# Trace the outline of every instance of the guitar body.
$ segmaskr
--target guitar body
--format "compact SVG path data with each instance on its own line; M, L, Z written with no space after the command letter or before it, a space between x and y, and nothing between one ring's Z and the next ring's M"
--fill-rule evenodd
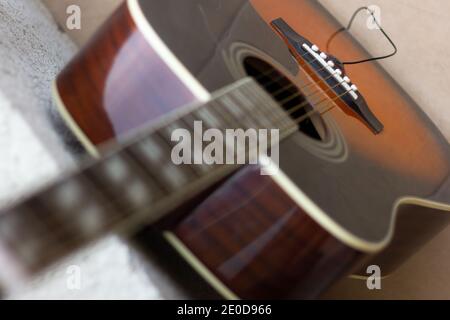
M360 269L369 256L386 274L447 225L450 197L450 154L447 142L423 112L376 62L348 67L346 71L362 92L372 111L384 125L384 130L376 135L356 117L338 107L311 120L308 128L303 128L282 142L280 149L280 175L262 176L258 167L249 166L242 169L185 210L179 211L155 226L173 250L216 291L226 298L316 298L338 278ZM101 156L103 144L112 141L119 144L140 128L177 109L193 103L207 101L211 93L255 73L253 65L274 67L300 88L311 79L298 60L294 59L282 37L271 26L271 21L281 17L298 33L323 48L340 25L315 1L283 0L274 2L269 0L185 1L130 0L121 7L90 43L57 78L55 90L61 113L88 151L94 156ZM349 34L344 34L333 42L330 48L334 56L349 59L369 56Z

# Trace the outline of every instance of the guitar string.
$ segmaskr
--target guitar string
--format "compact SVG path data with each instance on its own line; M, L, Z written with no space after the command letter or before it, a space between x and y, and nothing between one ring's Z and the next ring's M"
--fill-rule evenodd
M292 83L274 92L269 93L275 97L288 90L289 89L297 88L297 91L301 91L307 88L319 83L313 81L308 84L298 88L296 84L292 82ZM332 73L327 77L322 79L324 82L329 80L335 76L335 75L339 75L339 72L335 71ZM263 85L266 89L272 85L277 82L273 81ZM286 77L282 73L280 77L277 81L282 79ZM315 71L318 72L323 71L325 68Z
M327 92L341 85L344 81L340 82L333 87L330 87L326 81L333 77L338 72L334 71L329 77L325 78L320 77L318 82L313 81L302 87L297 88L298 92L277 103L283 106L293 101L297 98L302 96L305 101L302 103L290 109L288 113L290 115L312 104L306 99L310 98L318 93L322 93ZM292 118L296 124L285 128L286 130L297 129L298 125L299 124L313 115L319 113L322 115L328 112L336 106L332 104L332 106L324 108L320 110L317 108L324 103L332 103L343 96L349 93L351 89L339 95L332 99L330 98L325 98L318 102L314 103L315 109L297 118ZM325 83L329 88L324 91L320 89L309 95L303 96L301 90L314 85L318 85L319 81ZM279 72L280 76L264 85L266 87L271 85L282 79L285 77L281 72L274 68L254 78L257 81L275 72ZM69 241L65 242L64 246L69 247L71 243L85 242L83 237L72 237ZM296 87L296 84L292 83L291 84L280 89L275 93L271 93L275 96L277 96L291 88ZM109 220L110 224L116 224L121 222L128 217L117 217ZM46 236L40 238L56 239L58 232L53 232L51 236L46 233ZM317 63L319 59L315 58L307 62L305 58L305 60L308 64ZM53 255L62 251L69 251L64 248L60 248L60 250L53 250ZM314 71L317 73L327 69L327 67L322 68ZM308 52L300 56L301 59L311 54ZM47 251L47 257L50 257L52 249L51 251ZM100 207L107 207L102 202ZM65 223L59 223L62 225L69 225ZM108 222L103 225L106 227ZM46 259L44 257L41 261Z
M269 82L263 86L268 87L276 83L284 78L288 79L282 72L271 66L270 70L265 72L258 76L252 78L259 82L263 78L275 72L281 73L274 79ZM326 81L335 76L336 75L342 75L343 71L338 68L326 78L322 78L318 80ZM317 83L313 81L301 87L296 88L301 91ZM291 83L291 84L280 89L280 91L284 91L290 88L298 87L295 83ZM326 70L330 66L326 66L321 68L313 71L316 73ZM309 61L305 61L309 64L313 63L318 62L317 57ZM272 95L277 95L282 92L272 93ZM309 53L302 56L302 58L309 54Z
M281 88L274 93L271 93L271 95L276 96L291 88L296 88L298 92L289 96L284 100L278 103L282 105L292 102L290 100L294 100L295 98L302 97L306 100L311 97L324 91L320 89L316 91L309 95L303 96L302 90L314 85L318 85L319 81L323 83L329 87L325 92L329 92L330 89L334 89L338 87L345 82L345 78L335 86L330 88L327 81L332 78L340 72L336 70L324 79L318 74L319 80L318 82L312 81L306 85L299 87L294 83L290 83L290 84L286 86ZM261 80L264 76L269 75L274 72L278 72L281 74L276 79L262 85L261 85L267 89L270 86L285 77L282 73L275 68L271 66L271 70L265 72L257 77L254 77L255 80ZM292 113L296 112L309 105L308 101L306 101L298 106L297 105L295 110L290 110ZM316 73L316 74L328 68L328 66L312 71ZM305 61L309 64L313 63L318 62L317 58L312 57L314 58L309 61ZM299 57L303 58L311 54L307 52ZM350 92L350 90L344 94L344 95ZM339 69L341 72L343 71Z
M306 97L310 97L318 93L325 93L329 92L339 86L346 81L341 81L333 87L330 87L326 90L318 90L312 94L308 96L304 96L305 101L304 102L293 107L288 110L286 110L285 114L280 116L276 118L274 117L269 119L275 122L281 120L286 119L286 115L291 116L296 112L300 111L306 107L311 106L315 109L303 115L296 118L291 117L295 124L284 128L278 128L282 130L286 130L297 129L299 124L317 113L323 115L331 110L336 107L335 103L331 108L325 108L320 110L322 103L331 103L335 102L353 90L351 89L346 91L340 94L333 98L327 96L319 101L312 103ZM292 99L288 98L282 102L276 102L284 107L284 104L286 104L296 100ZM243 118L250 118L253 116L247 113ZM226 117L232 121L228 115L222 113L220 114Z
M320 89L308 96L302 96L306 101L290 109L289 110L288 114L291 115L309 105L316 107L311 111L297 118L292 118L295 124L284 129L288 130L293 129L298 129L298 124L309 118L316 113L323 115L337 106L333 102L349 93L351 89L339 95L332 99L328 97L316 103L310 103L307 99L314 95L324 91ZM305 86L298 88L299 92L287 98L283 101L278 103L282 105L290 103L302 95L301 90L314 85L318 85L318 82L312 81ZM74 237L64 244L64 246L69 247L71 243L75 243L79 242L84 243L88 241L83 241L84 237ZM279 72L279 71L274 68L254 78L257 81L275 72ZM325 83L329 87L325 92L333 89L339 86L342 82L331 88L326 81L335 75L336 71L329 76L330 77L324 79L320 77L320 81ZM285 91L296 86L293 82L291 84L279 90L275 93L275 96L279 95ZM280 72L280 75L274 80L264 85L269 86L284 78L283 74ZM110 224L117 224L127 217L115 217L116 222L112 219L108 220ZM53 250L53 252L59 253L62 251L68 252L66 248L61 247L59 250ZM306 62L310 64L317 62L317 57L312 60ZM320 110L317 108L323 104L327 104L327 107ZM314 71L317 73L328 68L324 67ZM310 54L307 52L299 57L304 58ZM54 232L52 232L52 240L57 238ZM42 238L51 238L46 232L47 236ZM49 258L51 250L49 250L47 255ZM101 207L106 207L102 202ZM61 225L68 225L65 223L61 223ZM105 228L109 223L105 223ZM329 102L332 106L328 106Z
M319 93L323 93L332 90L342 84L345 81L342 81L333 87L329 87L328 89L324 91L319 89L313 92L309 95L303 96L304 102L288 110L288 114L291 115L296 112L312 104L308 100L306 100ZM298 124L305 120L315 113L319 113L328 112L329 109L324 109L321 111L315 109L298 118L293 118L294 122ZM334 76L336 72L335 72L325 79L321 77L318 82L312 81L304 86L299 88L298 90L301 90L310 86L314 85L318 85L319 81L325 83L328 87L328 83L325 82ZM278 103L283 106L293 101L302 95L300 91L288 97L282 101ZM347 94L350 91L348 91L331 100L328 98L323 99L319 102L313 103L317 109L324 101L328 103L334 101ZM70 246L71 243L83 242L83 238L81 236L79 239L74 237L68 242L66 242L64 246ZM275 95L278 95L292 87L296 87L294 83L291 84L280 89ZM270 74L273 72L279 72L275 68L266 74ZM292 126L284 129L293 129L297 127L297 125ZM311 63L318 61L317 59L315 59L306 62ZM53 240L57 236L54 232L51 236ZM115 217L114 219L122 220L125 218L119 217ZM106 207L106 204L100 203L100 207ZM323 70L327 68L325 67L315 71L318 72ZM265 83L265 86L271 85L273 82ZM113 219L108 219L110 223L114 224ZM64 223L60 223L60 225L69 225ZM66 249L62 248L58 251L64 250ZM49 234L48 237L43 238L50 238ZM304 55L303 56L308 55L308 53ZM283 77L282 73L280 77ZM105 222L105 227L107 224Z
M322 93L327 93L337 88L341 85L346 82L344 79L332 87L331 88L326 81L334 77L337 73L332 73L329 77L325 78L320 78L318 82L312 81L307 85L297 88L297 92L287 97L281 101L277 101L277 103L283 106L293 101L297 98L302 97L305 101L298 105L287 110L289 115L291 115L296 112L297 112L311 104L308 99ZM305 95L300 91L312 85L317 85L322 82L329 87L326 90L320 89L313 91L311 94ZM292 83L282 88L277 91L276 95L279 95L289 89L297 86L293 83ZM349 90L342 95L343 96L352 91L353 90ZM263 87L267 87L267 84L264 84ZM317 102L319 103L324 100ZM268 84L272 85L273 83Z
M262 78L271 74L274 72L278 72L279 71L275 68L272 68L272 69L265 72L259 75L257 76L259 77L255 77L255 80L258 81ZM303 59L309 55L311 55L311 53L307 52L299 56L299 58L301 58ZM311 63L318 62L318 59L313 56L313 60L306 62ZM323 67L323 68L318 70L318 71L322 71L326 69L328 67ZM283 75L280 76L283 77Z
M80 244L81 247L88 242L93 241L104 233L100 230L98 235L89 240L82 236L82 233L75 237L72 236L71 238L64 241L60 239L58 249L46 250L46 254L40 256L40 261L44 261L61 253L67 252L71 245ZM298 124L316 113L324 114L336 106L329 107L328 104L333 102L345 95L350 91L346 91L332 99L327 97L316 104L315 107L317 108L294 120L295 125L284 128L284 130L296 129ZM58 234L60 235L66 233L62 230L66 229L75 224L72 219L67 219L62 223L58 224L69 227L58 229L60 231L50 233L46 232L44 236L39 235L39 241L43 240L51 245L58 238ZM106 219L102 229L106 229L109 225L113 229L122 222L127 219L127 216L117 216ZM106 202L101 200L99 202L99 206L103 208L107 208ZM320 110L318 108L326 104L326 107ZM19 258L22 258L18 250L16 250ZM121 197L119 196L120 199L125 199L125 196ZM16 249L16 245L12 247ZM133 215L130 213L126 215ZM105 232L106 234L110 232Z

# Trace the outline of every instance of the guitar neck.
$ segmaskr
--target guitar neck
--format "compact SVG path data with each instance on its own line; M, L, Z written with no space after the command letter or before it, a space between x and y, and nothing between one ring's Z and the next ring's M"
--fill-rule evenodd
M281 129L281 137L287 135L295 126L290 118L276 102L252 80L244 79L214 95L207 104L187 107L162 119L158 124L140 132L135 138L120 149L108 153L102 160L94 162L30 198L19 206L0 214L0 259L15 267L0 270L0 281L12 286L19 279L35 273L73 251L112 231L130 233L143 224L149 225L159 220L166 214L228 175L238 168L239 164L218 164L195 160L199 155L194 146L193 159L196 164L175 164L171 156L175 144L172 140L173 130L182 128L191 135L199 134L195 130L201 125L203 129L218 129L223 133L229 129ZM11 270L17 273L13 275Z

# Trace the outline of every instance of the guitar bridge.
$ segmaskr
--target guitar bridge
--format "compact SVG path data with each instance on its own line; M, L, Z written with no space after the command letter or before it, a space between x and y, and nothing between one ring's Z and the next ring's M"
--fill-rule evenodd
M271 24L285 41L294 57L300 63L307 64L326 85L346 104L356 115L363 122L376 134L378 134L383 131L384 126L372 112L363 96L356 85L352 83L349 77L346 75L344 65L335 57L319 50L318 46L314 44L294 31L282 18L274 20Z

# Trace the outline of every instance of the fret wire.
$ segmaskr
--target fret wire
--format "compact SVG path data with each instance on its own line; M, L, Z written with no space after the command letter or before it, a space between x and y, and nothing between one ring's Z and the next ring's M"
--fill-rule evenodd
M7 216L2 216L2 224L7 225L11 229L7 231L7 235L3 229L0 235L3 243L8 246L8 248L14 252L21 261L30 264L29 257L26 257L25 250L28 248L34 247L34 253L38 250L42 252L42 239L49 238L51 234L47 233L48 227L37 218L35 210L33 210L28 206L22 206ZM23 216L15 216L20 212ZM29 229L30 222L33 227ZM52 239L51 244L56 242ZM35 239L39 239L38 243ZM38 231L36 228L38 225Z
M260 112L259 108L254 106L252 102L245 98L244 94L240 91L236 91L231 94L231 98L236 102L235 104L239 106L244 101L243 105L244 105L241 109L245 110L246 116L246 118L250 118L255 125L254 126L255 129L260 129L267 128L269 122L265 123L266 121L265 115ZM261 117L255 118L253 113L257 113L261 114Z
M177 126L175 128L175 122L171 127L167 127L162 134L160 133L161 137L165 143L170 153L175 146L173 141L171 141L171 136L173 131L178 128L185 129L189 131L192 138L193 132L193 128L192 130L188 127L186 125L182 120L189 114L181 118L176 122ZM188 181L192 180L192 179L201 177L202 175L200 171L195 168L198 167L194 164L188 165L187 164L175 165L172 161L172 159L169 159L172 164L172 167L177 170L181 173L181 172L185 174ZM192 159L193 154L191 154ZM193 163L193 159L192 160Z
M250 83L243 86L242 90L247 89L251 86L253 86L257 85L251 82ZM238 118L232 113L230 113L230 114L225 117L229 117L228 118L231 116L235 119L236 119L238 123L242 120ZM254 121L256 120L254 119L252 114L250 110L246 110L249 111L250 111L250 113L249 115L247 111L247 116L246 114L245 118L250 118ZM237 97L234 99L238 100L238 105L239 107L239 102L241 102L239 98ZM226 104L225 106L224 104L224 108L227 108ZM265 128L265 126L261 126L261 128ZM242 92L238 91L236 91L240 93ZM250 106L253 107L253 106L254 105ZM231 96L233 96L232 94ZM242 95L241 96L242 98Z
M55 235L54 230L58 230L58 234L62 239L70 238L84 230L81 230L80 225L80 212L91 206L92 208L97 207L99 214L107 210L98 204L102 202L106 203L105 199L101 199L97 191L89 184L84 181L80 183L80 179L85 179L85 177L78 177L77 182L72 182L77 184L79 189L82 184L82 187L80 190L81 198L86 198L85 194L90 197L89 201L89 205L81 206L77 209L72 209L68 210L63 206L70 207L65 205L61 206L57 203L59 199L51 195L60 190L62 185L70 182L66 181L49 190L44 194L38 197L33 201L37 201L37 206L35 202L33 210L38 214L45 212L47 218L43 221L54 221L51 225L47 223L46 230L50 230L49 235ZM66 212L63 216L58 212ZM80 200L76 203L85 203ZM57 242L62 245L62 240ZM89 192L86 192L86 188L89 188ZM94 198L91 197L95 194Z
M222 112L229 107L233 107L234 106L224 105L220 103L222 101L218 100L215 100L216 104L218 104ZM231 112L225 116L229 119L233 118L237 121L233 121L236 123L239 123L240 119L237 118L237 114L236 116L235 114ZM235 161L237 156L238 156L236 152L236 146L235 149L231 151L227 145L227 152L232 152L234 155ZM245 158L248 159L249 159L250 154L250 150L247 149L249 148L245 148ZM243 128L240 126L235 128L236 129L246 129L248 128ZM236 106L237 107L239 107L239 105L235 103L232 104ZM244 117L248 117L248 113L247 115Z
M63 224L59 222L59 228L51 228L51 232L47 232L42 236L37 234L36 236L42 244L42 250L47 253L43 255L41 254L37 260L31 262L29 261L24 261L24 257L20 249L12 248L16 254L17 258L27 265L27 267L34 268L40 268L40 265L45 265L48 261L48 259L52 260L73 248L80 247L104 233L112 226L115 225L124 220L125 217L118 215L114 215L112 219L102 221L102 226L90 234L86 234L85 230L81 230L71 233L67 233L67 230L62 229L60 225L72 225L73 229L76 230L74 226L77 225L77 229L80 224L73 224L74 219L66 219ZM97 202L97 203L101 202L106 203L103 199ZM23 249L25 243L21 243L22 249ZM58 250L55 249L55 244L57 244ZM108 206L105 206L105 211L107 210ZM30 210L36 212L35 208ZM51 212L50 208L47 212ZM112 212L109 209L108 212ZM44 248L50 248L47 250Z
M270 117L270 114L274 114L275 110L280 109L277 103L257 84L252 82L248 85L243 87L243 90L239 91L235 91L234 94L240 96L242 100L246 101L245 107L252 115L256 112L261 115L257 118L262 124L261 128L269 129L273 129L274 125L273 118ZM253 96L254 100L249 99L249 96ZM258 94L254 92L258 90ZM278 129L278 126L274 127Z
M150 147L159 149L158 153L162 152L158 142L155 138L154 132L151 137L146 138L135 146L133 146L132 153L136 155L136 158L147 173L153 175L158 183L159 187L160 185L164 191L164 195L170 195L172 191L172 187L168 183L164 176L159 169L165 164L159 159L153 159L147 155L149 155L149 151L142 148L148 148Z
M280 105L267 95L267 98L262 95L263 94L258 94L252 90L248 90L247 95L254 97L254 101L258 102L264 107L265 111L263 113L265 117L271 123L266 129L276 129L280 130L280 139L282 139L284 132L288 128L292 128L292 123L288 120L290 120L289 116ZM272 149L271 139L268 139L267 144L268 151ZM288 122L290 124L284 124Z
M37 237L42 238L41 235L49 236L47 230L50 229L45 220L38 219L37 214L41 213L41 211L38 212L30 207L29 203L25 204L16 209L11 213L1 217L1 225L8 225L9 230L5 232L3 228L0 232L0 237L13 249L15 245L19 245L28 239L30 232L34 232L32 239ZM15 232L15 229L22 229L21 232ZM21 241L17 241L19 236ZM30 225L34 227L29 228ZM13 244L12 241L16 241ZM20 218L22 217L27 219Z
M194 123L194 121L196 121L201 120L202 122L203 129L203 133L210 129L216 129L222 132L222 128L221 130L222 124L218 129L217 127L213 127L195 114L193 113L181 120L186 123L186 125L191 128L193 127L188 124L190 123ZM218 164L216 163L208 165L205 162L201 167L202 174L209 173L209 171L215 168L217 168L223 165L224 164ZM201 139L202 142L203 140L203 136L201 137L197 137L197 139ZM224 152L224 150L221 151Z
M221 130L224 134L225 137L226 135L226 130L229 129L240 129L240 127L236 125L238 122L233 116L229 114L224 112L225 110L225 106L221 105L218 100L213 100L215 101L211 101L210 105L212 110L219 114L224 118L227 123L227 128L222 128L222 130ZM227 156L230 152L235 155L234 156L234 160L235 159L237 155L236 153L236 149L231 150L229 145L225 142L225 151L224 155ZM236 120L231 120L234 118Z
M265 109L264 115L265 119L268 119L272 126L277 129L283 130L288 127L292 125L289 116L283 108L270 96L267 93L260 90L255 91L253 87L248 90L248 95L253 96Z
M99 230L93 235L88 237L84 236L80 236L80 233L74 236L68 237L60 230L52 230L51 237L48 232L42 236L39 236L39 240L42 244L39 249L38 256L37 258L33 258L30 262L24 254L22 250L26 247L22 243L20 247L9 246L13 251L15 258L22 263L27 270L33 272L38 271L60 258L70 253L74 249L81 248L86 244L99 237L106 232L113 224L115 225L119 223L119 220L115 222L105 226L104 230Z
M90 171L87 169L80 173L80 175L75 179L63 183L67 187L72 187L67 183L72 183L79 191L79 198L77 202L78 213L84 209L96 209L103 212L109 211L108 216L112 216L113 212L115 217L121 215L118 211L108 199L102 188L97 188L95 181L91 180L86 173ZM50 204L47 199L46 201L48 209L54 212L56 210L61 210L61 207L66 207L70 208L71 204L69 203L61 203L62 198L52 197L57 200ZM48 194L54 195L55 191L61 192L61 186L60 184L58 190L49 190ZM87 204L85 201L81 202L83 198L88 200ZM68 211L72 214L72 209Z
M223 106L224 110L226 110L229 115L234 118L239 126L237 129L243 129L245 130L251 127L259 127L256 121L249 120L249 115L244 113L242 109L239 105L236 100L239 100L233 96L227 96L217 100L217 104L218 103Z
M216 129L222 132L224 132L225 128L226 128L226 124L222 122L221 124L220 121L221 120L216 119L216 124L212 124L208 122L210 121L204 119L202 115L198 113L194 113L188 116L190 119L189 123L190 122L197 120L203 121L202 122L204 131L206 131L210 129Z
M19 240L7 238L6 240L2 237L3 240L13 252L18 260L24 264L28 268L34 269L39 267L45 260L46 255L41 253L43 252L47 253L52 252L53 254L56 250L59 252L67 249L62 246L63 242L68 239L66 231L60 228L52 228L50 229L46 226L31 238L27 240L23 238ZM33 258L27 257L24 251L27 248L34 247L34 252L40 251L38 258ZM27 208L27 213L33 212L32 216L36 215L36 209ZM19 224L19 226L22 230L27 227L22 223L21 227ZM29 224L29 216L26 223ZM38 224L41 221L35 220ZM10 242L14 240L14 244ZM52 248L49 250L46 248Z
M275 125L274 126L280 129L280 137L284 136L289 132L294 131L291 129L296 128L293 121L288 113L275 101L271 98L267 99L263 99L263 94L259 94L250 91L250 93L256 100L260 101L266 106L270 107L266 108L272 116L269 117L267 113L266 117L269 118ZM273 106L270 106L269 105L269 101L273 101Z
M262 112L262 117L267 120L269 124L267 129L279 129L281 131L293 124L289 123L288 125L288 119L289 115L274 101L272 101L272 98L268 96L267 97L263 97L252 90L248 90L250 91L246 94L253 96L261 105L265 107L266 112ZM269 101L272 102L274 103L269 103ZM280 122L278 125L278 120ZM274 122L275 119L277 122Z
M225 113L223 109L224 109L222 105L218 104L219 103L216 100L210 101L209 106L209 110L213 112L222 120L223 126L219 128L218 129L225 133L226 129L230 129L234 128L234 124L237 123L226 113Z
M170 192L172 192L182 185L186 185L191 177L185 175L171 160L170 156L171 150L170 145L166 142L161 134L160 130L156 130L152 135L153 136L146 138L148 144L153 140L155 146L157 146L162 159L157 159L160 163L152 163L154 168L158 168L157 175L162 178L160 181L165 184ZM151 153L146 152L147 156L144 155L145 158L149 158L150 162L156 161L150 157L146 157ZM172 169L170 172L167 166L169 164L173 164L170 166ZM175 180L173 175L174 171L177 176ZM160 170L162 166L164 170Z
M154 131L151 136L148 137L138 145L139 151L139 155L142 156L142 162L145 162L147 167L149 171L156 169L155 176L157 176L160 183L167 191L168 196L172 191L173 187L167 183L167 180L160 170L165 164L165 160L164 149L161 139L157 131ZM154 151L157 150L157 156Z
M93 183L99 187L99 189L103 188L102 192L106 195L108 199L111 199L110 202L111 203L120 210L126 209L126 207L125 209L121 203L120 204L119 197L114 192L110 190L110 186L105 183L102 182L100 177L97 176L97 174L88 171L85 174Z
M223 125L218 118L217 119L211 111L206 107L201 107L193 112L193 116L196 118L202 119L202 121L206 123L209 127L210 128L214 128L219 129L224 126ZM209 106L209 104L206 105Z
M215 124L211 123L203 118L202 114L199 113L202 109L198 110L194 113L189 116L193 119L201 119L204 125L204 130L214 129L219 130L223 135L224 131L224 128L227 127L216 118ZM224 165L224 163L215 163L210 166L214 166L214 168L218 168ZM224 146L222 150L222 155L226 155L226 146ZM214 115L210 112L209 113L210 115L214 117ZM204 110L206 110L210 111L210 110L205 108ZM225 143L225 138L224 141Z
M136 169L144 175L146 176L147 180L147 184L149 184L151 189L154 189L155 194L154 195L155 201L166 196L169 190L165 189L165 186L161 185L158 179L151 170L150 171L144 163L145 160L142 160L138 154L131 148L128 148L124 150L127 157L132 160L135 165Z
M31 199L27 202L27 206L29 207L32 212L31 217L33 217L36 222L41 225L42 232L47 232L43 229L50 230L57 226L59 227L60 223L59 224L60 219L57 218L57 214L55 214L54 210L51 210L48 205L44 203L45 202L39 199L43 197L35 197ZM64 232L67 232L66 228L63 228ZM40 217L44 215L44 218ZM30 219L30 217L27 218Z
M75 245L79 245L77 244L83 243L88 240L88 239L84 237L82 238L72 237L68 239L67 238L69 246L70 245L72 244ZM65 251L65 248L61 247L61 249L57 251ZM118 216L119 220L122 220L122 217ZM113 221L111 220L110 222L112 223ZM40 260L42 261L42 257ZM52 235L55 236L55 234Z
M53 197L52 201L42 200L48 213L46 213L55 216L58 225L69 226L68 222L70 222L69 234L73 229L79 229L75 234L81 233L85 235L87 230L86 223L89 223L89 228L92 228L92 218L97 218L96 225L97 230L93 230L95 234L100 229L101 229L111 221L123 218L123 214L121 214L118 207L114 205L114 202L109 201L107 195L103 189L96 186L95 181L91 180L87 174L88 170L81 173L75 181L67 181L66 183L71 183L77 187L80 193L74 197L80 198L72 200L77 203L75 209L71 203L64 203L65 200L54 193L60 190L51 189L43 195L47 198ZM67 212L63 215L54 213L58 210ZM62 190L61 185L59 185L59 189Z
M66 251L67 247L72 246L78 246L83 244L89 240L98 236L98 233L103 232L107 230L109 225L115 225L119 222L124 220L127 216L119 215L121 214L112 216L113 219L104 219L100 227L96 231L94 235L90 235L86 236L83 232L75 232L75 235L67 238L63 235L67 232L62 228L58 228L55 233L53 229L51 233L45 234L45 238L52 239L61 237L62 239L67 241L58 242L58 246L65 242L67 242L64 246L56 250L55 249L57 248L51 245L46 246L53 249L46 253L51 253L53 250L53 256L55 256L55 252ZM208 112L212 114L215 113L219 115L219 118L226 118L226 122L230 121L232 117L236 117L232 114L225 114L224 110L227 106L227 104L220 101L220 97L214 101L210 103L212 107ZM132 158L139 167L148 174L148 177L154 177L153 172L149 170L146 164L148 160L142 160L133 150L135 149L130 149L128 155L132 157ZM108 205L102 206L108 202L103 199L99 199L106 195L105 190L101 197L96 197L90 200L99 206L100 211L107 210L108 206L111 207L111 201ZM260 113L265 109L272 111L271 108L268 108L268 104L265 103L261 105L265 108L261 108L256 107L254 111L251 108L255 106L249 106L250 109L247 108L241 108L240 111L245 111L242 113L249 113L250 111L250 116L254 115L253 111ZM49 212L53 210L49 210L47 214L47 218L42 220L46 223L48 223L49 219L53 218L54 222L61 221L59 215L55 215ZM157 185L155 187L165 195L159 186L158 179L152 179L151 181ZM234 126L242 121L242 119L235 119L239 121L232 121L230 128ZM65 220L59 225L69 226L70 220ZM41 255L35 263L41 263L45 260ZM259 96L253 91L249 89L250 94L255 97ZM238 109L240 102L238 98L238 103L234 103ZM50 229L52 226L45 226L43 223L44 228ZM95 179L91 179L90 183L96 183ZM101 214L102 218L108 217L107 215ZM20 258L23 259L19 255L19 250L15 250ZM258 121L258 119L254 119L250 118L251 120ZM169 199L172 195L168 193ZM264 128L268 127L265 124L263 127ZM249 86L243 88L248 89L247 87L252 88ZM223 131L225 128L219 128ZM188 186L190 183L188 180L187 182ZM41 240L43 237L38 236ZM185 121L182 117L181 121ZM98 205L99 203L103 203L102 205ZM77 224L77 228L79 228L79 224ZM161 185L165 187L164 183ZM97 191L102 189L100 187ZM79 237L81 233L83 236ZM23 229L24 225L20 228ZM220 105L224 103L224 106ZM213 117L214 120L217 117ZM132 147L136 147L137 144ZM159 200L155 201L159 203ZM44 244L44 241L40 242ZM115 211L120 211L118 210L112 210ZM166 150L167 147L171 145L167 145ZM33 212L31 215L35 214ZM138 144L143 143L139 142ZM69 213L73 212L68 211ZM262 99L261 97L258 98ZM216 108L219 107L220 109Z
M233 95L230 95L224 98L227 100L221 99L217 101L222 104L225 110L227 110L229 115L235 119L239 126L237 129L242 129L246 130L252 128L259 128L258 121L257 121L240 106L241 102Z
M122 219L117 219L114 221L109 221L109 223L104 225L102 229L98 231L94 234L87 236L85 234L77 233L73 236L70 237L62 236L60 230L54 231L52 233L56 234L58 239L61 239L56 242L58 244L55 248L55 241L50 244L52 245L48 245L48 250L45 250L45 254L40 255L38 260L31 263L25 262L22 257L17 250L15 250L17 258L19 258L21 261L26 263L28 268L36 269L39 270L61 257L66 255L74 249L80 248L92 241L100 237L111 229L118 224L123 221L123 217Z
M294 120L289 114L289 113L280 107L280 111L278 114L274 113L273 119L276 119L279 123L278 127L280 131L280 140L284 139L287 136L297 131L298 129L298 125Z
M258 124L255 128L256 129L270 129L272 125L269 120L268 120L265 118L266 116L263 111L259 108L254 109L256 110L250 110L248 109L246 110L248 115L254 117L254 115L258 115L260 116L256 117Z
M261 102L263 104L261 104L265 109L269 109L271 113L274 113L274 110L276 110L280 113L278 115L282 114L282 117L276 117L279 119L286 119L287 115L286 115L284 110L279 107L279 105L274 102L271 106L267 101L274 101L269 97L269 95L267 100L261 101L262 97L259 96L257 100ZM256 104L252 103L251 105L247 103L247 117L249 116L248 114L249 112L251 117L253 109L251 110L254 106ZM279 129L280 127L275 126L271 125L267 128L269 126L265 125L262 125L261 128L271 129L270 127L275 127L275 129ZM253 96L257 96L251 90L247 90L247 95L250 92ZM228 117L233 116L235 119L235 115L231 113ZM251 150L247 150L246 152L247 156ZM249 88L245 87L245 89L251 89L250 85ZM241 102L239 98L237 97L240 103ZM259 87L258 85L258 89L260 89ZM239 102L238 105L240 104Z
M114 156L106 160L100 164L103 168L93 167L88 172L95 182L99 184L102 188L107 193L112 197L119 208L126 211L131 211L135 210L137 206L151 205L151 202L161 196L158 191L152 178L128 155L127 150L124 150L123 154ZM124 181L110 181L118 178L108 177L108 173L103 171L108 171L107 165L111 165L111 163L123 166L122 170L127 170L121 174L126 176ZM127 186L127 191L123 193L121 186ZM137 196L141 197L141 199L132 198Z
M211 109L221 116L225 121L224 122L226 125L226 127L220 129L223 131L227 129L239 129L239 127L235 125L237 122L235 118L230 116L229 114L224 112L224 106L220 104L219 104L217 100L215 100L210 102Z
M187 114L170 127L165 128L163 135L162 133L162 138L168 146L170 150L174 147L174 142L171 141L171 135L174 130L179 128L187 130L191 135L192 138L194 133L194 128L189 126L184 120L185 118L190 116L192 114ZM181 164L183 165L175 165L173 166L181 171L189 172L188 177L189 180L200 177L205 173L205 168L201 169L204 165L194 165L194 153L191 153L191 157L192 165ZM174 127L176 123L178 126Z
M214 105L213 111L214 110L222 114L229 122L230 120L234 123L238 123L240 120L241 119L237 119L235 115L231 113L230 114L226 114L225 115L224 110L226 107L225 105L219 105L219 108L217 108L217 107L219 100L217 99L211 103L215 104ZM246 157L247 159L250 153L250 150L246 150ZM235 119L236 121L231 120L231 117ZM248 113L246 117L249 117ZM240 104L237 104L237 108L239 105ZM235 128L238 129L243 129L241 128Z
M155 187L157 187L159 192L160 192L162 197L167 195L171 192L170 191L166 184L161 181L162 179L159 174L155 174L151 169L146 162L147 161L142 159L146 156L141 154L141 151L137 150L138 144L131 146L127 151L130 157L134 159L135 161L140 167L148 176L152 177L154 182L155 182Z

